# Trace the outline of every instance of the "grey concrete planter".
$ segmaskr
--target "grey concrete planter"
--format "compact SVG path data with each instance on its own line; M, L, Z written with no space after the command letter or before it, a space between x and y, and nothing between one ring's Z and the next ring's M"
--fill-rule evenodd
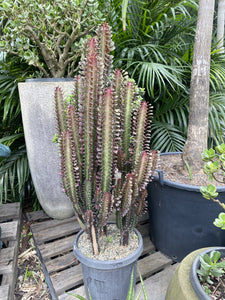
M136 234L138 235L139 241L139 246L137 250L126 258L121 259L113 261L101 261L92 259L82 254L77 245L78 240L83 231L80 231L76 237L74 244L74 254L79 261L82 265L82 271L86 294L89 300L88 293L89 290L92 300L124 300L126 299L129 288L132 269L134 270L134 286L136 281L136 275L137 261L143 250L143 241L140 233L135 229Z
M73 80L54 79L52 80L39 79L23 83L19 83L19 91L23 123L27 152L32 178L39 201L43 209L50 217L60 219L71 217L74 213L72 205L70 201L62 190L62 187L60 173L60 158L58 152L57 145L53 143L53 138L56 132L56 123L54 105L54 92L57 85L63 89L65 96L72 94L73 88Z
M188 255L181 261L172 278L167 289L167 294L166 292L165 300L198 300L200 299L195 292L191 283L190 276L192 264L197 255L204 250L205 250L209 248L205 248L203 249L199 249L192 252Z

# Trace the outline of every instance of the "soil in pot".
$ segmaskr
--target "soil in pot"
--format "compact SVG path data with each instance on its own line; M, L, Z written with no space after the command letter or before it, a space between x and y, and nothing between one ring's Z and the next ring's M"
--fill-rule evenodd
M209 176L204 173L202 168L199 172L195 174L192 174L193 178L191 180L188 170L183 170L183 168L182 153L177 153L174 155L170 154L166 155L162 155L160 156L160 160L157 166L157 169L163 170L163 175L164 179L174 182L177 182L183 184L198 186L206 186L210 184L213 184L217 186L221 186L221 182L220 184L216 181L215 180L211 181L209 180Z
M134 231L130 235L129 241L129 245L125 246L120 245L120 232L115 224L111 224L107 226L107 236L105 235L99 238L99 242L101 251L98 256L93 255L92 247L90 239L87 234L88 233L83 233L80 237L78 241L78 247L83 254L90 258L104 261L121 259L126 257L133 253L138 247L139 243L138 237Z

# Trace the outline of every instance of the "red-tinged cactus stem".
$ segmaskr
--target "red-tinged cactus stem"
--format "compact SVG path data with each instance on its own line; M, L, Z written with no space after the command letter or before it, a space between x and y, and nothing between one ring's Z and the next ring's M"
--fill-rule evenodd
M82 159L80 151L81 147L80 143L79 126L79 119L78 114L75 107L76 106L70 105L68 107L68 117L67 122L69 131L74 142L75 151L79 169L80 180L82 183L82 169L81 167L83 162Z
M66 131L66 132L62 134L61 146L62 160L62 168L64 168L63 173L64 176L63 181L64 186L66 190L66 194L69 196L73 203L76 212L79 218L82 220L82 210L81 212L80 207L78 204L79 201L79 197L76 192L76 187L77 183L75 181L74 173L76 166L73 165L72 161L74 161L72 151L73 147L69 133L69 131Z
M138 202L137 204L136 211L136 215L139 216L145 211L146 207L146 200L145 200L147 196L147 190L145 189L146 190L142 190L140 193L139 197L140 197Z
M135 173L137 177L137 182L139 186L142 184L143 179L144 179L147 172L146 173L146 169L149 159L147 153L144 151L139 157L139 161L136 166L135 171Z
M113 142L112 135L113 121L112 117L113 105L112 92L111 88L107 88L105 92L103 103L103 108L102 113L103 111L102 134L102 167L101 174L102 172L101 179L101 188L103 193L108 192L110 191L111 187L112 168L113 152L112 154Z
M78 74L76 77L75 75L74 82L74 103L73 103L75 107L76 112L80 111L79 110L79 98L81 86L80 87L81 83L81 78Z
M144 101L143 101L140 107L137 117L137 124L136 131L135 142L134 159L134 165L135 169L138 163L139 159L139 158L143 150L144 136L145 128L147 113L147 103Z
M62 88L56 87L55 92L55 108L57 123L58 123L57 125L58 135L59 135L67 130L66 117L64 100L63 93L61 89Z
M125 100L124 111L124 119L123 138L123 151L126 155L128 161L129 159L129 152L131 137L131 119L132 105L132 101L134 94L134 87L132 82L128 82L126 88L125 86L124 102Z
M123 217L126 215L129 210L132 201L133 191L133 183L135 179L134 176L134 174L128 173L126 177L126 181L124 183L122 190L122 197L121 212Z
M85 76L86 84L84 99L85 103L84 104L84 151L85 155L84 162L84 176L86 180L91 180L93 172L93 156L94 146L93 136L94 132L93 131L94 109L95 100L94 98L96 86L96 82L95 81L97 77L97 58L95 54L91 53L87 61L87 68Z
M102 226L105 226L112 209L112 197L110 192L106 192L103 196L102 200L101 217L101 222Z
M122 136L122 131L121 126L123 117L122 115L124 103L123 103L121 98L122 94L122 87L123 79L122 72L118 69L116 69L113 74L112 85L113 94L114 104L114 134L115 144L116 144L118 148L120 144L121 146ZM118 149L115 149L115 151L118 151Z
M84 186L83 191L84 189L84 196L83 194L85 201L85 205L87 210L91 210L92 206L92 185L90 181L91 180L85 180L84 182Z
M112 40L111 33L111 29L109 25L105 22L100 28L96 30L98 43L99 47L99 54L102 59L103 63L103 75L106 81L107 81L109 75L110 75L113 63L113 56L109 54L113 49L114 51L114 44Z

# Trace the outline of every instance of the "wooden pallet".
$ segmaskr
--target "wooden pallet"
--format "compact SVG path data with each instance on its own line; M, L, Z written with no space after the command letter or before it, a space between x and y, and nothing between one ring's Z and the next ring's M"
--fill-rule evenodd
M19 245L20 236L21 218L21 214L20 203L12 203L8 204L0 204L0 225L2 230L2 234L1 239L3 243L3 247L0 251L0 300L12 300L14 297L14 291L16 282L17 274L17 261Z
M85 296L82 276L81 265L76 262L73 252L73 244L76 234L80 229L79 225L75 217L60 221L50 219L41 211L27 214L28 221L32 222L31 229L36 247L36 249L42 263L47 283L53 300L72 300L75 298L67 293L74 293ZM160 291L164 293L174 269L172 260L167 257L160 252L156 251L154 246L149 239L149 232L148 223L144 221L137 226L142 235L144 244L144 249L141 257L138 261L138 269L144 279L150 278L154 274L164 270L165 287L163 291L161 280L160 287ZM137 273L137 281L140 279ZM167 276L166 274L171 274L171 276ZM161 298L154 298L158 300Z

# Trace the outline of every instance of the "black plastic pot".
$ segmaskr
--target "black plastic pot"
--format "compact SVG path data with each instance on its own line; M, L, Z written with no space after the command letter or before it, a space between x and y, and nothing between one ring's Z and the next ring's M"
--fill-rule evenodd
M224 258L225 256L225 247L215 247L203 251L197 255L193 262L190 274L190 278L192 286L195 292L199 299L204 300L211 300L211 297L209 297L202 287L199 281L197 274L197 270L198 270L200 266L200 262L199 257L201 255L208 254L212 251L219 251L221 254L221 258Z
M164 180L162 170L158 170L158 174L148 186L148 203L150 223L150 237L156 248L176 261L180 261L189 253L200 248L225 245L225 232L213 225L213 221L221 211L221 209L218 204L204 198L200 192L200 186L187 185L174 182L168 180ZM220 202L225 203L225 187L218 188ZM160 155L166 155L171 154L175 155L179 153L164 153Z
M88 295L90 294L92 300L126 300L129 288L132 271L133 269L134 279L134 287L136 282L136 275L137 261L143 250L143 241L140 233L135 229L136 234L138 235L139 241L139 246L134 253L122 259L117 260L113 261L101 261L92 259L82 254L77 245L79 237L83 234L83 230L79 232L75 239L74 246L74 254L79 261L82 265L82 270L83 278L86 294L89 300L90 299Z

